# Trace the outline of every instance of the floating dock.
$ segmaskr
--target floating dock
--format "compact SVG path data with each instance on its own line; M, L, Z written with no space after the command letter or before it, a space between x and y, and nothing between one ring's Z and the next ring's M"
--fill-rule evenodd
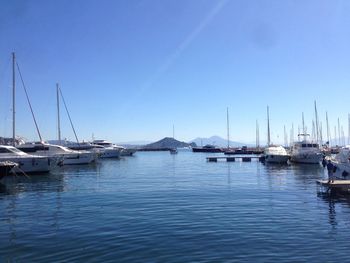
M350 193L350 180L336 180L329 182L329 180L317 180L316 183L321 186L327 189L327 190L343 192Z
M210 162L216 162L219 160L223 160L227 162L235 162L236 160L240 160L243 162L251 162L253 158L261 162L262 162L266 159L262 156L236 156L232 157L224 156L214 156L212 157L206 157L207 161Z

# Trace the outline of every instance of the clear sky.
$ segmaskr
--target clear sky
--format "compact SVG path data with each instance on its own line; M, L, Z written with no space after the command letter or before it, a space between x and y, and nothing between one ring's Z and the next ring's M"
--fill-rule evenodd
M296 129L301 123L301 112L305 113L305 119L310 129L313 116L313 101L317 100L319 114L325 127L324 112L328 111L332 134L338 117L347 134L347 117L349 112L350 74L350 1L324 0L284 0L182 0L75 0L39 0L33 1L1 0L0 8L0 135L11 137L11 52L15 51L35 111L39 126L45 139L57 138L55 83L59 81L80 139L91 139L92 132L96 138L104 138L117 142L140 140L156 140L166 136L172 136L172 128L175 124L175 138L187 141L199 136L204 137L215 135L226 136L226 106L230 112L231 136L233 140L247 142L255 141L255 121L259 120L261 141L266 137L266 105L270 106L272 138L274 142L283 141L283 125L289 131L293 122ZM30 140L37 139L35 129L19 78L17 78L17 133ZM67 117L61 112L63 137L74 139Z

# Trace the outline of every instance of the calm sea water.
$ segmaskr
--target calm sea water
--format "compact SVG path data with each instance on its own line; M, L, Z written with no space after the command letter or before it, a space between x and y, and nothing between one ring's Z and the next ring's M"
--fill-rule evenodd
M350 249L350 200L342 197L330 197L317 192L315 180L324 177L323 167L306 165L265 166L257 162L247 163L206 162L204 153L180 152L176 155L171 155L167 152L139 152L133 157L116 160L104 160L95 165L87 166L64 167L44 176L5 178L0 189L0 262L14 261L23 262L52 262L56 261L79 262L187 262L191 261L210 262L272 262L348 262Z

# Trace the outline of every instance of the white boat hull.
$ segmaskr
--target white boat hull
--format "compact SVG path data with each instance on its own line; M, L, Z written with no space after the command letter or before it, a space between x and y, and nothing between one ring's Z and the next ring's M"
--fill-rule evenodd
M268 163L287 163L289 159L289 156L287 155L278 155L268 154L266 155L265 156L265 162Z
M62 156L63 158L62 164L65 165L76 165L85 164L89 164L95 161L95 157L94 153L90 152L86 152L82 153L78 153L66 154Z
M41 158L35 157L7 157L3 159L1 157L0 161L9 161L14 162L18 164L18 166L11 169L11 173L21 174L22 172L27 173L46 173L50 171L51 166L51 162L49 158L45 157L39 157Z
M306 153L304 154L292 154L291 157L291 161L295 163L313 164L318 164L322 161L323 157L324 156L320 153Z
M119 149L103 149L99 151L99 157L102 158L119 158L121 153L121 150Z

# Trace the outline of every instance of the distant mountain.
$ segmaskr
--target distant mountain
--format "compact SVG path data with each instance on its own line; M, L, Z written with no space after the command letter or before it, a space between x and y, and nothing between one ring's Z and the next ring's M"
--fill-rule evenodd
M197 138L190 141L190 143L194 142L195 143L199 146L203 146L207 144L212 144L219 147L227 147L227 139L224 139L218 136L211 136L213 137L205 138ZM241 147L246 145L247 146L251 146L251 144L243 143L242 142L230 141L230 147Z
M146 145L141 148L146 149L157 149L174 148L180 148L192 146L194 147L197 145L184 142L179 141L173 138L167 137L164 138L156 142L149 144Z

